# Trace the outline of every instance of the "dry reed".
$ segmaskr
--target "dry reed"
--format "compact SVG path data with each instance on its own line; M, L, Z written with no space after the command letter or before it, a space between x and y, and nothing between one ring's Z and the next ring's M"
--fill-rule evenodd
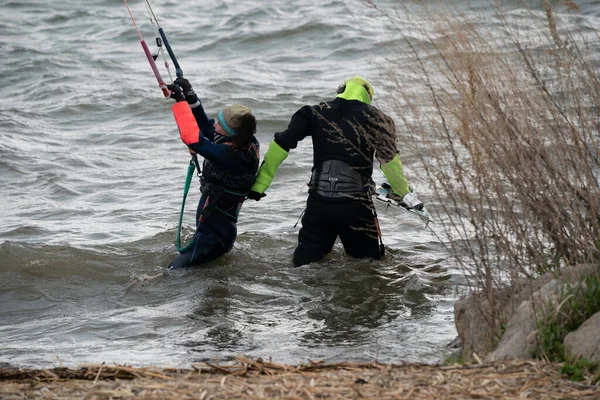
M426 179L433 189L429 202L434 204L442 228L439 234L470 278L473 287L486 293L492 310L488 319L493 335L500 325L495 304L495 289L508 285L519 291L521 285L547 271L552 271L565 265L598 261L600 248L600 141L600 86L596 58L588 46L599 37L590 24L585 27L585 16L578 15L578 24L564 22L579 10L573 1L564 2L565 10L558 12L547 0L541 0L537 9L528 8L524 1L517 15L526 20L527 31L519 30L510 13L499 8L478 19L460 12L461 6L432 8L423 3L418 9L403 8L408 20L427 19L436 29L420 30L420 41L405 37L402 58L409 51L416 62L409 78L413 84L409 92L405 89L406 63L390 55L392 65L402 65L403 76L394 71L389 72L390 90L396 102L394 108L401 123L402 147L419 158ZM399 16L380 9L400 33L402 27ZM582 36L589 29L595 35L589 40Z
M481 365L454 366L361 364L347 363L327 364L316 362L293 366L240 357L232 364L195 364L192 369L133 368L125 366L87 365L77 369L59 368L46 370L0 369L0 399L52 398L69 399L215 399L219 398L234 399L340 399L357 398L384 399L454 399L477 398L502 399L552 399L591 399L600 397L600 387L591 385L589 380L576 384L558 374L558 365L543 362L519 361Z

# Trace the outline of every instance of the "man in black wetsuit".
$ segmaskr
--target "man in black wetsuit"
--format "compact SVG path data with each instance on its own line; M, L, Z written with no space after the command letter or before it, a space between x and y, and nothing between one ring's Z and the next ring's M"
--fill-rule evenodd
M294 253L294 266L301 266L321 259L330 252L338 235L347 254L353 257L380 259L384 247L378 239L378 229L372 197L373 191L372 177L374 156L379 160L383 172L391 185L394 194L400 197L407 208L423 209L423 204L415 193L409 190L409 185L403 174L403 169L396 145L395 124L391 118L371 105L374 92L370 83L358 76L347 80L339 89L335 99L312 106L304 106L293 115L287 129L275 134L248 197L257 200L264 196L274 177L279 166L297 144L307 136L311 136L313 144L313 166L307 205L298 239L298 245Z

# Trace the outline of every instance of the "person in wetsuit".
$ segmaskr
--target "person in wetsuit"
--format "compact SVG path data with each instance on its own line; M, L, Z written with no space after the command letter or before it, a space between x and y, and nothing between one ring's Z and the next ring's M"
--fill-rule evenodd
M237 220L240 209L255 179L259 164L259 141L255 138L256 128L256 120L247 106L236 104L227 107L218 114L217 121L208 118L200 101L188 80L184 78L178 78L169 87L176 102L172 109L183 142L189 147L190 153L199 155L204 158L201 177L201 194L196 213L196 231L190 245L169 265L170 269L186 267L201 264L215 259L231 250L237 235Z
M372 179L374 156L378 159L395 195L400 197L404 206L408 208L423 209L423 204L416 194L410 190L396 146L396 133L394 121L383 112L370 105L374 94L372 85L361 77L353 77L339 86L336 99L311 106L304 106L295 113L285 131L275 133L248 197L258 201L269 187L279 166L287 157L290 150L296 148L299 141L310 135L313 145L313 165L306 208L293 258L294 266L301 266L321 259L330 252L338 235L343 245L346 253L355 258L367 258L380 259L384 251L380 238L372 197L374 185Z

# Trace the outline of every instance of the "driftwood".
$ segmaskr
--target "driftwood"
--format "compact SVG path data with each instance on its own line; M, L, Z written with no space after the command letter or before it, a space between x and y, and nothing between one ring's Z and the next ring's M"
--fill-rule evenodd
M83 365L76 369L65 368L43 369L0 369L0 399L165 399L318 399L494 399L600 399L600 386L592 384L592 376L583 382L576 383L559 374L560 364L525 360L457 366L439 366L415 364L395 365L374 363L360 364L347 362L332 364L314 362L293 366L266 361L238 357L235 362L227 364L210 363L193 364L191 369L143 368L115 365Z

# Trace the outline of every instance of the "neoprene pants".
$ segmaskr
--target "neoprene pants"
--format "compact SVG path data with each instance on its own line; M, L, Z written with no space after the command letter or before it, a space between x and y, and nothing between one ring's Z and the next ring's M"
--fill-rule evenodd
M193 246L185 252L178 255L178 257L169 265L169 269L173 269L187 267L204 263L216 259L231 250L235 241L237 234L237 225L228 217L216 210L213 210L204 221L199 223L193 238Z
M319 200L309 195L306 208L298 238L298 245L294 253L294 265L299 266L320 260L331 251L337 237L339 236L346 253L355 258L366 258L381 259L381 251L374 216L372 209L373 204L365 201L353 200L341 203L332 203Z

